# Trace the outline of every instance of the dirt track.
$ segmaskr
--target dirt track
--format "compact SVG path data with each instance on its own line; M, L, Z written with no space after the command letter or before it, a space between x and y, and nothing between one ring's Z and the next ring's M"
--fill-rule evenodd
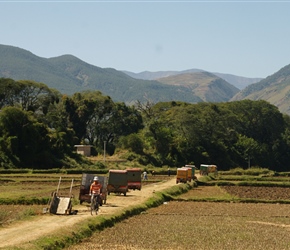
M28 221L24 221L0 229L0 248L3 249L13 246L17 247L18 246L24 249L32 249L29 242L37 239L43 236L48 236L60 230L70 230L73 225L91 216L89 209L84 205L73 206L73 210L78 210L77 215L71 215L67 216L63 215L51 215L47 214ZM107 198L107 203L100 208L99 214L113 214L129 206L140 203L146 200L151 196L153 192L162 190L174 185L176 185L176 180L174 176L172 179L164 182L151 184L144 186L141 191L137 190L128 192L127 196L111 194Z

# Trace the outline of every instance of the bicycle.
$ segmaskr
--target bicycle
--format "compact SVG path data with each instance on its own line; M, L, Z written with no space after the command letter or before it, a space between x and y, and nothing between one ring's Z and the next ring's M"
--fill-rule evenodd
M94 211L96 215L98 214L99 206L99 204L100 194L92 194L91 197L91 215L93 215Z

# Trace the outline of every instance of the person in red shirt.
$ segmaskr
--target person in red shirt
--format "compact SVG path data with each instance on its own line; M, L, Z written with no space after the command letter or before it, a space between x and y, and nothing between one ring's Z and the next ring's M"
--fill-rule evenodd
M93 182L90 187L90 191L89 195L90 194L92 198L91 199L95 196L97 195L99 196L98 199L100 205L102 205L101 195L102 191L102 186L97 176L95 176L93 180Z

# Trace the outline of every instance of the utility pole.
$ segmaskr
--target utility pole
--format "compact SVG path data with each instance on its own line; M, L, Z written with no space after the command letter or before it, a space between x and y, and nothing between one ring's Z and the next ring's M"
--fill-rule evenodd
M106 141L104 141L104 162L106 162Z

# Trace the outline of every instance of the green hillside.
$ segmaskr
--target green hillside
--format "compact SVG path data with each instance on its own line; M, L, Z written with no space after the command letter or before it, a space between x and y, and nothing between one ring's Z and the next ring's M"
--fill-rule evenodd
M36 56L30 52L20 48L4 45L0 45L0 77L9 78L16 80L31 80L44 83L50 88L58 89L61 93L70 95L76 92L80 92L84 90L96 90L101 91L104 95L108 95L115 101L121 101L129 104L138 101L144 102L148 100L155 103L163 101L182 101L192 103L200 102L204 100L211 101L217 101L215 92L212 92L212 86L207 88L208 93L204 93L201 99L194 91L188 91L188 86L166 84L153 80L149 80L135 79L120 71L110 68L102 68L91 65L71 55L65 55L48 59ZM224 100L231 98L235 93L231 97L228 93L232 92L230 85L230 89L222 88L218 91L225 91L218 94L223 97Z
M232 98L231 101L244 100L244 99L257 100L265 100L274 105L278 107L281 112L285 113L290 114L290 65L287 65L277 72L271 75L257 83L251 85L246 88L242 91L241 91Z

